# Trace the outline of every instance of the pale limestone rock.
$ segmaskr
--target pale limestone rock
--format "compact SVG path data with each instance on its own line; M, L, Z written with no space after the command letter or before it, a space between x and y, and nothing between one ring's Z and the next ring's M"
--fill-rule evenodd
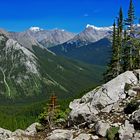
M36 126L41 124L38 123L34 123L30 125L25 131L28 135L33 135L37 132L36 127Z
M49 136L44 140L72 140L73 138L73 136L72 131L68 130L58 129L54 130L50 135L51 136Z
M80 134L75 138L72 140L91 140L91 134L88 134L82 133Z
M133 124L129 124L131 123L127 120L125 121L125 125L121 126L118 132L119 132L119 136L120 140L129 140L130 139L131 140L132 139L135 132L135 130Z
M69 106L72 110L70 113L70 119L74 122L83 123L84 121L89 122L94 122L95 117L93 117L93 120L91 116L90 118L91 120L88 119L91 113L92 116L93 116L98 114L101 110L104 112L109 112L112 110L112 106L116 104L116 103L125 99L126 97L125 90L124 92L126 83L128 84L135 85L138 83L138 80L134 73L132 71L128 71L118 76L112 80L105 84L100 87L98 87L85 95L80 99L75 100L72 102L71 102ZM117 108L116 109L117 111Z
M111 126L107 123L101 122L103 121L99 121L95 124L95 128L96 134L97 134L104 137L105 135L106 137L107 131L110 127Z
M12 132L8 130L1 128L0 129L0 140L5 140L11 137Z

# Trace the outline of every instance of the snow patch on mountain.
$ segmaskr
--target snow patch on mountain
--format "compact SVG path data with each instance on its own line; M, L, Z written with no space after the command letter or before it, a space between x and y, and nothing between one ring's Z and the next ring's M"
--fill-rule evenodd
M37 32L43 30L42 28L38 27L30 27L29 30L35 32Z
M92 28L96 30L101 30L106 31L114 29L113 28L113 26L105 27L97 27L93 25L87 24L86 28Z

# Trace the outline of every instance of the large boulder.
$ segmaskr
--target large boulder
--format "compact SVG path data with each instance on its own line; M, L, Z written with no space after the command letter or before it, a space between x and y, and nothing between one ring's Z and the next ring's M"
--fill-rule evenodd
M105 137L107 133L107 131L110 127L111 126L107 123L101 122L103 121L99 121L95 124L95 128L96 134L97 134L101 136Z
M70 113L70 118L72 121L79 122L81 119L82 123L84 121L88 122L97 121L96 119L95 121L95 115L102 111L105 112L109 113L112 109L115 104L120 101L126 98L125 88L126 84L129 85L134 85L138 83L138 80L134 73L132 71L128 71L122 74L105 84L100 87L98 87L92 91L83 96L81 99L73 100L75 101L71 102L69 106L72 110Z
M51 135L47 137L46 140L72 140L73 138L73 136L72 131L68 130L58 129L55 130L50 134Z

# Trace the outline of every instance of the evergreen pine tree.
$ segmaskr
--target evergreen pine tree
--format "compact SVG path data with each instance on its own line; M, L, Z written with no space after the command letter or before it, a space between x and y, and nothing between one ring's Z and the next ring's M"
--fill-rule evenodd
M112 54L111 59L107 67L107 70L105 74L104 75L104 81L106 82L114 78L120 74L122 70L121 68L122 52L122 41L123 25L123 15L122 8L120 8L118 20L117 18L117 27L115 22L114 21L113 28L113 32L112 47Z
M112 39L113 37L112 44L112 54L110 62L108 63L107 70L104 74L104 81L106 82L110 80L116 76L116 74L114 70L116 68L115 63L116 65L116 54L115 56L116 48L117 48L116 45L116 24L114 21L113 28L113 34Z
M121 35L123 31L123 11L121 6L119 13L119 28Z
M128 40L128 35L126 29L124 32L124 37L122 42L123 44L123 49L122 60L123 58L122 67L123 71L121 72L124 72L130 69L130 60L129 62L130 58L130 45L127 43L129 43Z
M134 69L140 69L140 40L136 38L132 38L134 39L131 41L133 41L133 45L135 49L134 50L135 58L134 56L133 65Z
M117 18L117 38L116 36L117 44L117 49L115 53L118 54L116 56L117 62L116 63L117 71L117 75L119 75L121 73L122 69L121 67L123 66L121 66L122 62L122 42L123 38L121 37L123 37L122 32L123 34L123 13L122 8L120 8L118 20Z
M134 26L135 16L135 12L133 2L133 0L130 0L130 3L128 13L128 17L125 21L125 25L127 25L127 33L128 35L127 40L124 46L124 55L126 55L128 56L125 56L125 60L124 60L125 62L128 61L127 64L127 65L128 66L123 66L125 67L124 70L124 71L129 70L135 69L134 68L135 53L134 55L135 49L133 43L133 39L135 35L133 34L135 34L134 31ZM125 65L125 63L123 64Z
M135 16L135 12L134 7L133 0L130 0L130 2L128 12L128 16L126 20L125 21L125 25L129 26L128 27L129 32L130 30L130 36L132 37L133 36L133 32L134 28L133 29L135 18L136 20Z

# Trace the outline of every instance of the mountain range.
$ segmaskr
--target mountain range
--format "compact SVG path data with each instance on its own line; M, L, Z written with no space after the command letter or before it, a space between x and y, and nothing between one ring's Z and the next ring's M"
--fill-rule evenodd
M73 33L63 30L58 29L50 30L45 30L38 27L32 27L27 30L23 32L11 32L10 31L9 36L15 40L16 40L29 49L32 50L32 44L36 45L40 44L40 46L44 47L55 53L57 55L59 55L82 61L91 64L102 65L106 65L107 62L106 59L107 58L107 60L110 54L110 43L111 45L110 39L112 35L112 26L108 27L97 27L88 24L85 29L81 32L77 34ZM100 54L102 56L106 56L106 58L102 57L98 59L96 54ZM102 51L104 50L105 52Z
M65 98L65 97L69 97L73 96L83 90L87 88L92 87L96 85L100 82L101 76L102 71L103 72L104 68L100 66L86 64L81 62L58 56L39 43L34 37L29 34L29 31L20 33L7 32L3 30L0 30L0 88L0 95L1 99L6 98L14 99L21 98L38 97L42 98L47 97L55 93L57 96ZM98 70L98 75L97 73Z
M38 97L50 96L52 94L56 94L60 97L68 97L73 96L78 93L85 89L93 87L100 83L103 71L110 56L111 48L112 27L96 27L92 25L87 25L84 31L77 34L68 32L68 31L56 29L52 30L44 30L38 27L33 27L23 32L8 32L4 30L0 30L0 88L0 93L1 99L4 97L9 98L13 98ZM140 31L140 26L136 26L137 31Z

